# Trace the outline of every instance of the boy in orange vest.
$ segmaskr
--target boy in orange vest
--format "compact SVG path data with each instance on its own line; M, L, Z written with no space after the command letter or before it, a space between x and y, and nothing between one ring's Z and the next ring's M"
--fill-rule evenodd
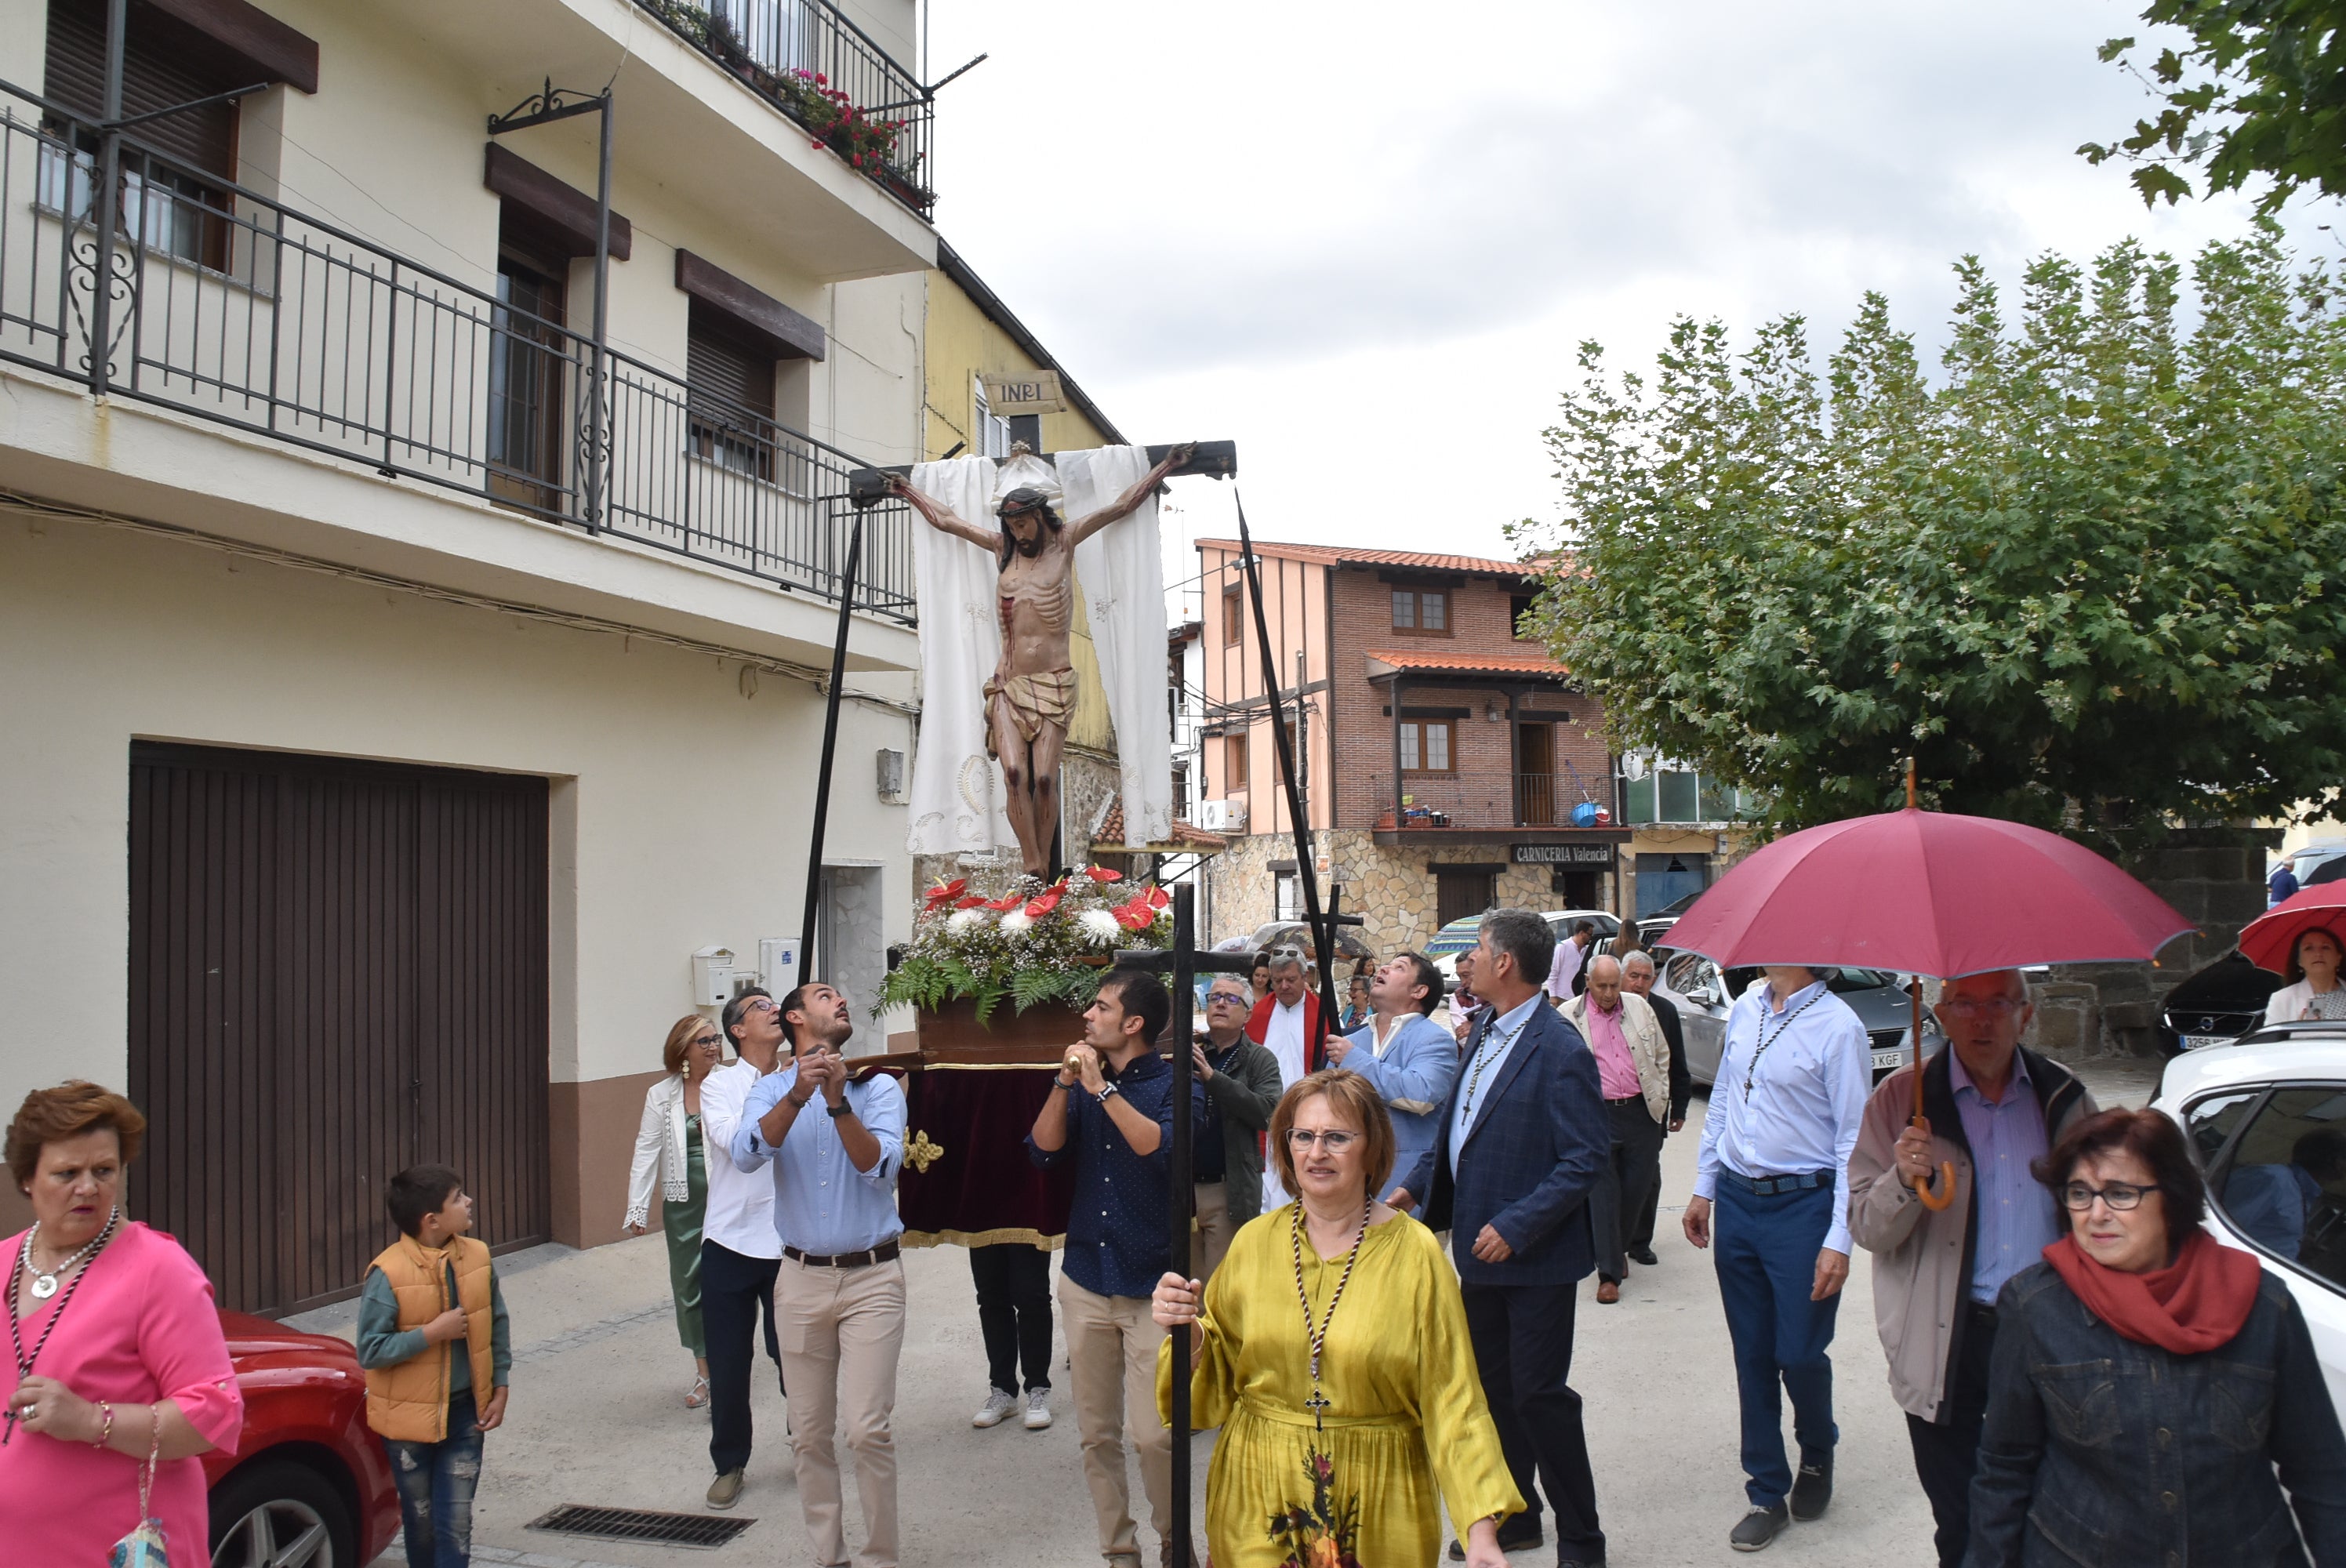
M484 1432L501 1425L506 1404L510 1358L507 1315L486 1245L470 1237L474 1205L455 1171L426 1164L402 1172L389 1182L385 1203L403 1237L374 1258L362 1284L356 1346L368 1387L367 1422L385 1441L400 1496L408 1568L468 1568L472 1502L480 1472Z

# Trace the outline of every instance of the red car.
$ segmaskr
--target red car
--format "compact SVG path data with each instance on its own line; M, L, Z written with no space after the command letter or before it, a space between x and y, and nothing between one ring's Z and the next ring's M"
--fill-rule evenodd
M401 1531L398 1500L384 1445L365 1423L363 1377L352 1345L337 1338L293 1330L249 1314L222 1311L219 1316L245 1401L245 1421L238 1453L202 1456L210 1501L210 1553L215 1568L361 1568L380 1555Z

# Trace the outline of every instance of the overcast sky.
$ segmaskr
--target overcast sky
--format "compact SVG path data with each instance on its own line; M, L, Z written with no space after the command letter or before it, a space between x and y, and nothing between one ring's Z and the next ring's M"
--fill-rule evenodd
M984 50L992 57L939 95L937 225L1133 441L1234 437L1250 524L1260 537L1504 554L1503 522L1556 514L1542 439L1582 339L1602 341L1615 366L1647 363L1673 313L1720 317L1739 334L1783 311L1803 311L1828 349L1864 289L1882 289L1935 361L1956 257L1976 251L2005 282L2045 249L2084 255L2127 234L2179 252L2244 229L2248 203L2238 199L2147 213L2117 168L2089 168L2073 148L2121 132L2147 103L2138 87L2094 57L2104 37L2138 31L2136 5L2070 0L1720 3L1347 4L1204 0L1177 8L1067 0L933 5L933 75ZM1226 529L1228 494L1196 480L1177 486L1187 533ZM2331 249L2323 209L2292 228Z

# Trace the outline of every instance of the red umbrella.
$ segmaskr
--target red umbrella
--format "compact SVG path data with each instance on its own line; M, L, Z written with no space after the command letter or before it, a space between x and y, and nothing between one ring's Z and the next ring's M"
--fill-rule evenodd
M1918 810L1910 769L1907 809L1810 828L1770 843L1739 863L1700 897L1668 934L1668 946L1701 952L1724 968L1770 965L1869 967L1946 978L2045 963L2149 960L2165 942L2194 927L2168 903L2104 857L2055 834L2004 820ZM1913 991L1916 1125L1922 1125L1920 987ZM1943 1191L1921 1188L1919 1195L1934 1210L1953 1201L1953 1166L1943 1165Z
M2306 887L2267 911L2242 931L2239 944L2242 952L2257 966L2277 973L2285 973L2299 938L2310 930L2325 929L2335 934L2346 933L2346 882L2332 882Z

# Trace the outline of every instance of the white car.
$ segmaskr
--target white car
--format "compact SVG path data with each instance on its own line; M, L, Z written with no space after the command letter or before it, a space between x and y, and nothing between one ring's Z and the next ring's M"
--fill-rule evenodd
M2208 1179L2210 1232L2226 1244L2254 1253L2290 1288L2308 1323L2334 1405L2346 1413L2346 1023L2325 1022L2279 1025L2256 1032L2231 1044L2192 1053L2169 1060L2154 1105L2181 1125Z

